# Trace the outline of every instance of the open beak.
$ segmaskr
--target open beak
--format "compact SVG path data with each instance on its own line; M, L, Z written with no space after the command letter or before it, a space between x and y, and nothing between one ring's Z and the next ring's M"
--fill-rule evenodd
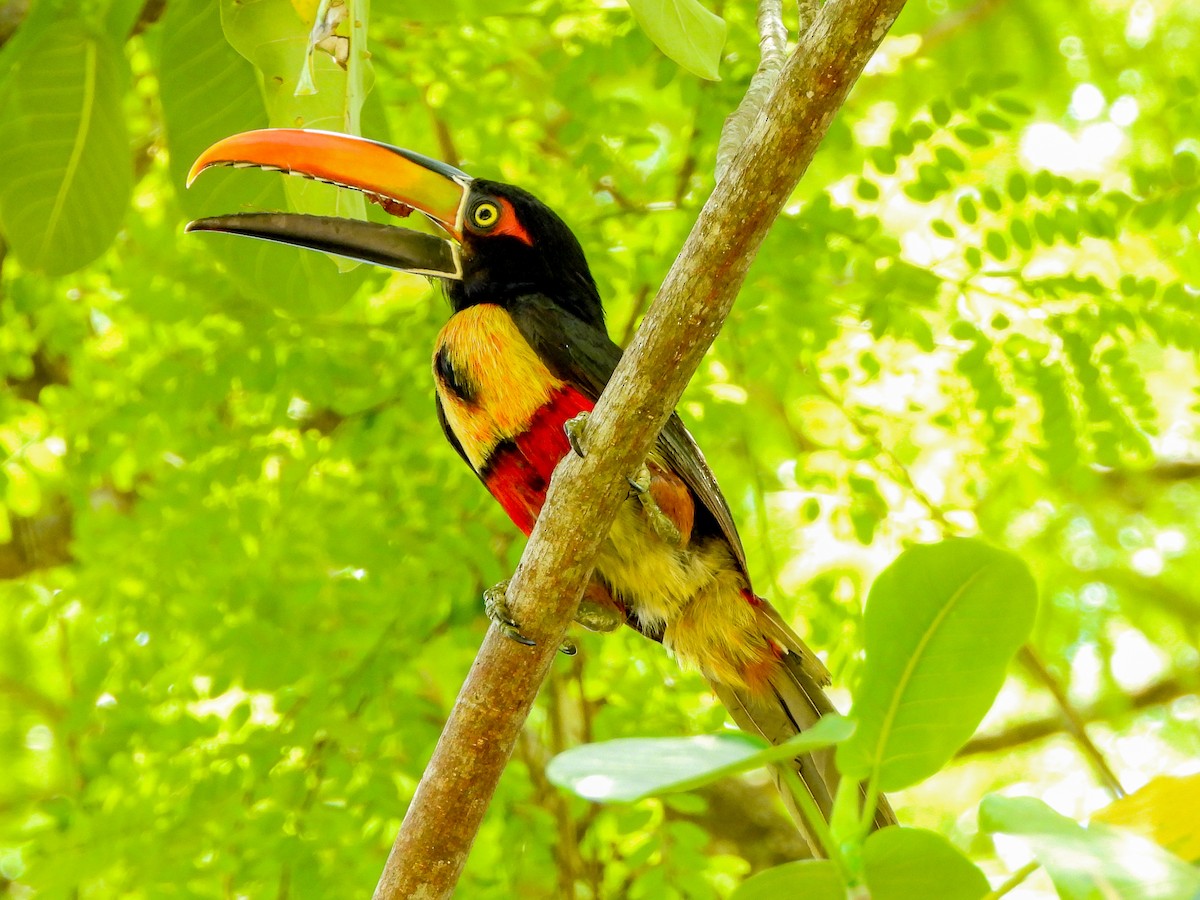
M185 231L214 231L243 235L318 250L353 259L434 277L458 279L463 275L459 243L471 177L458 169L412 151L345 134L299 129L265 129L236 134L211 146L196 160L187 177L188 186L206 168L215 166L254 167L285 172L357 190L389 212L402 217L417 209L442 228L454 241L400 227L334 217L281 213L245 213L203 218L187 224Z

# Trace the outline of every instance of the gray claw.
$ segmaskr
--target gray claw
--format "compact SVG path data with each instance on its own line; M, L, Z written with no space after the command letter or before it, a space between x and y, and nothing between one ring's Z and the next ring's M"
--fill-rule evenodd
M509 581L505 580L484 591L483 597L485 614L505 636L521 644L528 646L536 646L535 642L522 634L518 625L512 618L507 605L506 593Z
M483 596L485 614L505 636L518 643L527 646L536 646L536 642L523 634L518 624L514 621L508 608L506 594L509 581L505 580L485 590ZM574 656L577 652L577 646L569 639L564 639L558 648L560 652L568 656Z
M651 475L647 466L644 462L637 473L632 477L628 477L627 480L633 492L640 497L645 497L650 488L651 480Z
M562 426L573 452L582 459L586 456L586 451L583 446L583 441L586 435L586 426L589 413L585 411L566 421Z

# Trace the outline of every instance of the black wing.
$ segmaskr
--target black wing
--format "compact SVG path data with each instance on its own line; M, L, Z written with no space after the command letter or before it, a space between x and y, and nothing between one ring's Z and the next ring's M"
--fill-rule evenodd
M603 331L584 323L544 296L533 295L522 298L511 306L509 311L522 334L556 376L572 384L595 401L608 382L623 352ZM672 413L658 439L657 446L666 463L681 477L698 500L697 524L701 523L705 513L727 541L743 573L748 577L745 554L730 511L717 482L698 446L677 415Z

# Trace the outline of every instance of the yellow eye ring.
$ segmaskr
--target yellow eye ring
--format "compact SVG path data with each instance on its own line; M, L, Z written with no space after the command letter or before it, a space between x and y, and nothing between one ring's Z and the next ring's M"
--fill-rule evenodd
M500 217L500 211L497 205L489 201L481 201L471 210L471 220L473 225L479 228L490 228L496 225Z

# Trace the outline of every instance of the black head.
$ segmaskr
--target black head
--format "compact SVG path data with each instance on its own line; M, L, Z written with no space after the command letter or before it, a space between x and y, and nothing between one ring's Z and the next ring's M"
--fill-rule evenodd
M604 329L603 308L582 247L573 233L556 213L530 193L515 186L476 178L470 185L462 226L462 280L447 280L447 294L455 310L479 303L505 304L525 295L543 294L586 323Z
M300 129L266 129L238 134L215 143L196 160L188 177L188 184L203 170L214 165L258 166L300 175L359 191L401 218L416 209L438 224L448 238L389 225L328 217L277 213L244 213L206 218L189 224L188 230L229 232L310 248L445 280L449 298L456 311L479 303L509 304L523 296L543 295L589 326L604 329L602 305L581 246L566 224L549 208L520 187L471 177L457 168L415 152L348 135Z

